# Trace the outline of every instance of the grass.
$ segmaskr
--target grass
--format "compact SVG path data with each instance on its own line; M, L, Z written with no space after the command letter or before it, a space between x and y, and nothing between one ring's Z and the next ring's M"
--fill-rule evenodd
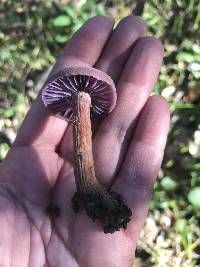
M200 84L198 80L200 76L200 46L199 42L200 4L198 0L183 0L173 1L149 0L142 8L137 11L146 21L148 28L148 34L160 38L164 44L165 50L165 56L159 79L154 92L167 98L170 104L172 121L164 161L155 187L155 191L151 202L149 216L144 227L137 249L135 266L200 266L200 231L199 227L200 215L199 205L200 201L200 166L199 162L200 154ZM0 63L0 160L4 159L9 148L14 139L21 121L38 92L41 81L41 76L55 61L64 44L73 33L90 17L97 14L109 14L118 20L129 14L136 5L136 1L109 0L93 1L95 0L81 1L51 1L44 0L24 2L20 1L4 0L0 7L0 42L1 46Z

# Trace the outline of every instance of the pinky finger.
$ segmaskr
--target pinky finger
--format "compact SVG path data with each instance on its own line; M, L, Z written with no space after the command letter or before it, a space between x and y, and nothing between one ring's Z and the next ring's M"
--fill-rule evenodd
M132 210L132 220L127 229L127 233L131 238L135 245L147 214L149 201L155 180L162 162L169 126L169 109L167 103L162 97L156 96L151 96L148 100L140 116L131 142L121 169L112 189L121 194Z

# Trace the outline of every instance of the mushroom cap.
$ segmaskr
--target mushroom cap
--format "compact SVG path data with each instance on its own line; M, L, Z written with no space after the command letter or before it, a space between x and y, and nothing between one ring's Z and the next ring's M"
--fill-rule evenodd
M114 83L110 77L105 73L101 71L91 67L86 66L86 67L79 66L77 67L69 67L57 73L48 79L44 86L42 93L42 98L44 103L47 108L55 114L66 120L70 121L73 117L72 106L72 99L73 95L79 91L85 92L89 94L91 98L91 115L96 117L104 117L108 113L112 111L116 103L116 91Z

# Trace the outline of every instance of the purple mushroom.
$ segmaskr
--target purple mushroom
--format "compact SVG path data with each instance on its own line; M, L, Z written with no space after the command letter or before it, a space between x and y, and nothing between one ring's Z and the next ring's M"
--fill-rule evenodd
M77 190L72 199L73 208L75 212L79 211L81 205L85 208L87 215L94 220L99 219L104 225L104 233L111 233L122 228L126 228L132 214L130 209L126 206L123 200L119 194L107 190L96 180L92 151L92 141L91 116L94 121L96 117L102 118L112 111L116 102L116 91L114 83L108 75L96 69L89 67L69 67L53 75L45 84L42 94L42 98L45 105L52 112L60 117L73 123L74 168L75 179Z
M111 78L106 74L96 69L88 67L69 67L53 76L48 82L43 91L42 97L44 103L52 112L65 119L71 121L73 118L72 103L72 99L74 95L80 92L84 92L89 94L91 98L91 107L92 115L100 117L104 117L108 113L114 108L116 101L116 93L115 86Z

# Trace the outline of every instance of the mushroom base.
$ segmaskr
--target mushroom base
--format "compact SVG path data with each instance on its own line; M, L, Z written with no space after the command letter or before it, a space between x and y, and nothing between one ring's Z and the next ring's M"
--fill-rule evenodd
M126 229L128 223L131 219L132 213L130 209L126 205L120 195L114 192L110 192L105 194L101 194L93 193L84 194L76 192L72 199L72 203L74 212L79 212L81 206L83 206L87 214L94 222L96 219L101 221L104 225L103 229L105 233L113 233L120 230L121 228Z

